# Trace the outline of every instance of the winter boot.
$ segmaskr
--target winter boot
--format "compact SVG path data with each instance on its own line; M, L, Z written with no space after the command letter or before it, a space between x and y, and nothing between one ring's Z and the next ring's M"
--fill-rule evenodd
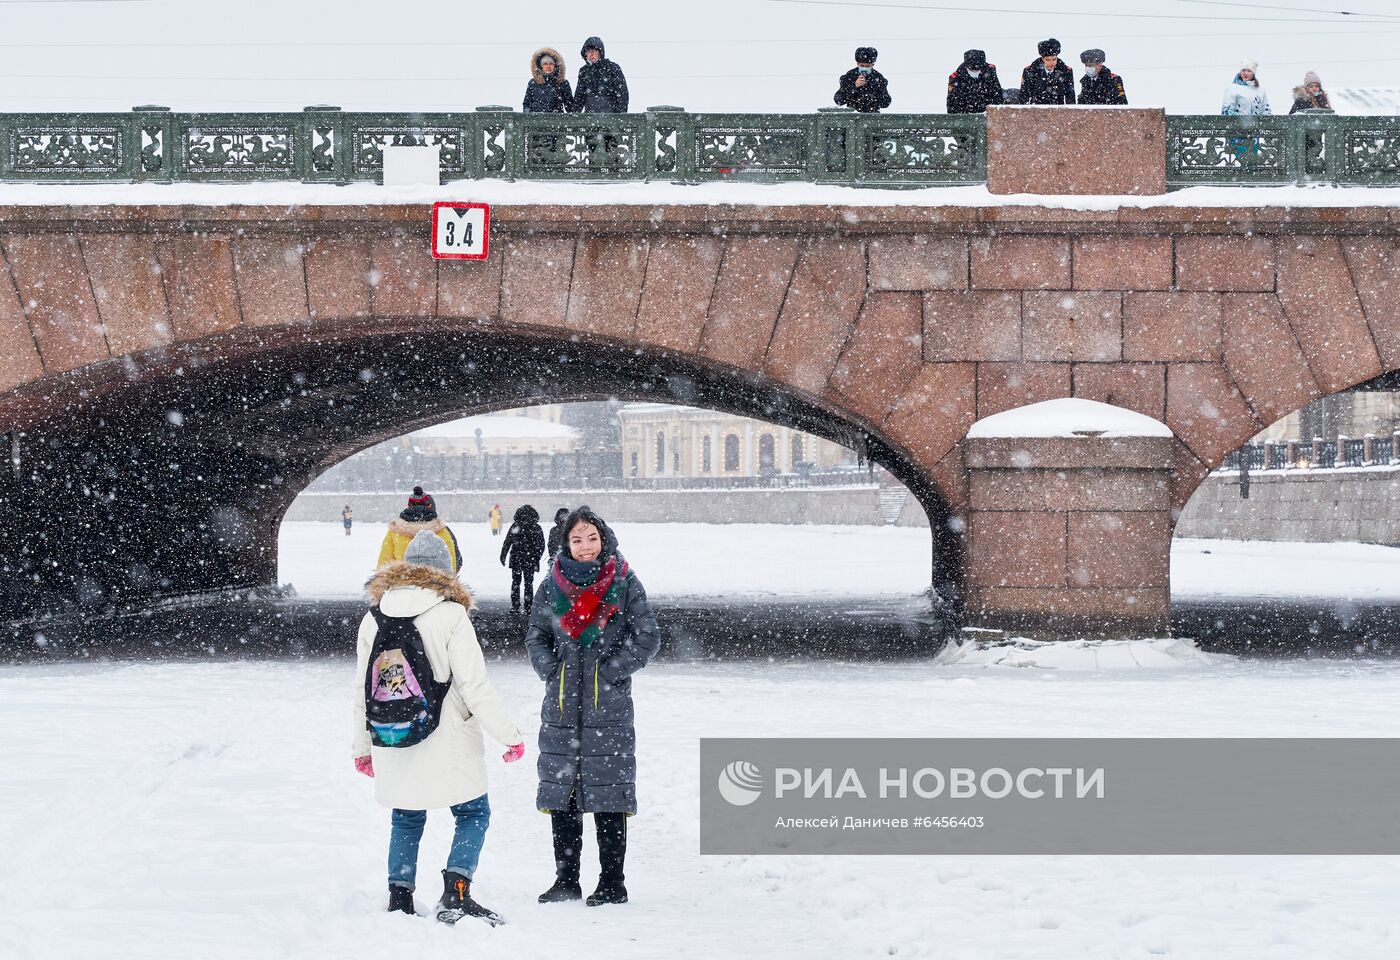
M470 895L471 880L458 873L443 870L444 893L436 908L436 919L447 924L454 924L464 917L475 917L481 919L495 927L505 922L501 916L475 902Z
M624 868L626 849L626 814L611 812L594 814L599 849L601 870L598 887L586 900L587 906L597 906L605 904L620 904L628 902L628 895L624 883Z
M556 869L556 882L538 898L538 903L555 903L582 899L582 892L579 880L583 827L581 815L565 811L554 811L551 816L551 821Z
M411 915L415 915L415 910L412 889L401 885L389 884L389 899L388 912L400 912Z

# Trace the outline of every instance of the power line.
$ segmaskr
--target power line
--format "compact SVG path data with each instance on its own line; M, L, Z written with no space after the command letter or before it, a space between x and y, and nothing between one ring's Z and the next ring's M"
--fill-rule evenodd
M1143 14L1110 12L1050 11L1031 9L931 5L849 0L766 0L766 2L815 6L830 6L844 8L880 8L913 10L927 12L957 12L990 13L1055 17L1077 16L1081 17L1159 20L1185 20L1195 22L1242 22L1255 24L1259 22L1257 18L1243 17L1203 17L1184 14ZM1317 18L1273 18L1270 22L1318 23ZM1386 20L1365 21L1355 20L1348 22L1363 23L1387 23L1392 21Z
M1321 15L1355 17L1377 17L1385 19L1400 19L1400 16L1389 14L1351 11L1343 10L1320 10L1309 7L1287 6L1280 5L1237 2L1233 0L1176 0L1176 2L1212 6L1240 7L1267 10L1282 10L1294 12L1311 12Z

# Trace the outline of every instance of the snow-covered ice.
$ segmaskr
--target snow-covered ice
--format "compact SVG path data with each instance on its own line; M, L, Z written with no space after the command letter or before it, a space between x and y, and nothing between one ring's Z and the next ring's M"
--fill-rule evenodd
M718 602L732 600L914 596L929 587L932 549L929 530L918 527L733 524L727 525L618 523L616 527L622 549L653 597ZM1375 545L1177 539L1172 546L1171 578L1174 598L1190 599L1300 598L1373 600L1400 599L1400 549ZM346 539L338 523L288 522L281 529L280 578L306 597L357 597L374 564L386 525L356 522L353 537ZM509 573L498 562L501 538L491 536L485 522L452 522L464 555L464 579L481 598L500 599L508 597Z
M929 957L953 960L1171 957L1180 960L1390 960L1400 948L1400 857L1155 857L1133 856L755 857L698 855L698 740L705 736L1400 736L1400 664L1357 661L1239 661L1223 658L1213 663L1147 671L999 670L924 660L894 664L654 663L636 681L641 811L629 827L629 906L601 909L533 902L552 878L548 820L534 810L534 744L524 763L506 768L490 753L493 820L473 893L511 921L496 931L467 921L454 929L382 912L388 819L349 762L351 661L137 662L23 666L0 670L0 721L8 732L0 788L0 955L9 960L202 960L381 956L711 958ZM536 719L541 687L523 661L493 664L492 673L518 723ZM431 816L421 858L419 908L424 909L448 842L450 817ZM584 869L597 868L589 825Z

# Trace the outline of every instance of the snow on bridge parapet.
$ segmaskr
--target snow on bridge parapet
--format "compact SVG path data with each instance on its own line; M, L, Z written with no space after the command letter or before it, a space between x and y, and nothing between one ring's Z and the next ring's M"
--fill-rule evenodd
M971 427L964 445L969 488L967 595L969 616L987 626L1069 633L1085 632L1153 634L1167 629L1169 595L1168 566L1172 521L1170 491L1175 439L1167 425L1143 414L1084 398L1062 398L1024 406L983 418Z
M975 423L968 432L968 438L1121 437L1172 437L1173 433L1167 425L1149 416L1111 404L1080 398L1058 398L1009 410L983 418Z

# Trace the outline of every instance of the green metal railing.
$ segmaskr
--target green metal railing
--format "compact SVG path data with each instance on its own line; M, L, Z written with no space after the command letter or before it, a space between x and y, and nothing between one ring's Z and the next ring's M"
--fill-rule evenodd
M325 105L296 113L244 114L177 113L152 105L124 113L58 114L0 114L0 182L213 182L292 181L338 183L381 180L385 146L436 145L444 180L496 178L587 182L658 179L690 183L727 180L905 187L979 183L986 181L986 124L982 115L858 114L840 107L811 114L702 114L664 106L633 114L521 114L500 106L459 113L350 113ZM1325 112L1305 112L1288 117L1168 116L1165 160L1170 188L1202 184L1261 185L1308 183L1400 185L1400 117L1341 117Z
M130 114L0 114L0 181L226 182L291 181L341 183L381 180L386 145L437 145L443 179L489 178L594 181L663 179L690 182L722 180L777 181L912 186L985 181L985 124L983 116L862 115L842 109L807 115L692 114L669 106L631 114L518 114L506 108L484 107L470 113L392 114L343 112L334 107L309 107L300 113L252 114L185 114L158 107L137 107Z
M1328 111L1304 111L1291 116L1263 117L1225 116L1167 116L1167 180L1171 189L1202 184L1230 185L1276 185L1310 183L1345 185L1400 185L1400 117L1366 116L1338 116Z

